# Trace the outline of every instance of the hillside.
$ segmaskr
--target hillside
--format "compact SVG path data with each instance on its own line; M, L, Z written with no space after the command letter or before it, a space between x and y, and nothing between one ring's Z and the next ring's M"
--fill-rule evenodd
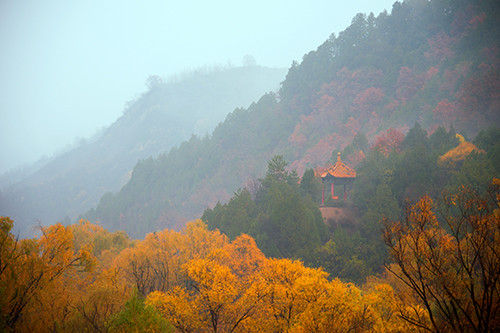
M218 201L227 201L235 190L243 186L250 186L264 174L267 161L274 155L281 154L300 175L308 168L324 165L334 152L346 148L358 133L363 133L372 145L382 134L405 133L417 122L431 134L440 126L451 128L471 138L489 125L500 126L500 84L499 5L494 1L429 1L411 0L395 3L391 13L383 13L378 16L358 14L347 28L337 36L333 35L315 50L305 55L301 63L292 64L278 94L267 94L246 109L235 109L209 136L192 138L165 154L139 162L135 167L130 180L118 193L103 196L98 206L84 215L91 220L98 220L112 230L123 229L136 238L150 231L166 228L182 228L185 222L201 215L206 207L214 207ZM353 166L364 157L352 150L345 160Z
M108 128L79 146L55 158L39 169L28 175L24 175L22 180L4 189L0 203L0 215L10 216L16 220L16 226L24 232L36 224L50 224L68 217L72 219L94 206L105 193L118 191L130 178L132 169L138 160L158 155L176 146L194 134L203 135L210 132L226 115L237 107L247 106L266 92L277 90L286 73L285 69L273 69L256 66L212 70L200 70L165 83L157 76L150 77L147 82L148 90L135 100L128 104L122 116Z

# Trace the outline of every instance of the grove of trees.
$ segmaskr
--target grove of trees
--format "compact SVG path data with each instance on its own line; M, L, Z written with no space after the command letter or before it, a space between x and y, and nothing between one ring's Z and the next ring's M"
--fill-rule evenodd
M318 207L321 202L321 182L312 169L306 170L300 180L295 171L289 171L283 156L276 156L269 161L266 176L237 191L227 203L218 203L211 209L206 209L201 218L207 224L209 229L218 229L233 239L242 233L250 234L266 256L300 259L308 266L321 267L330 274L347 281L363 284L368 276L382 273L389 257L389 253L381 235L382 226L380 221L384 219L399 219L406 208L408 201L413 202L426 195L437 201L444 191L455 194L464 185L476 191L484 191L493 178L500 176L500 170L495 162L500 152L497 139L500 135L500 129L492 127L482 131L471 143L452 129L437 128L430 136L417 122L405 135L394 128L382 133L370 147L362 134L356 135L355 140L342 151L343 158L351 161L359 156L364 158L356 165L357 177L347 202L327 200L327 204L338 206L354 214L354 221L349 225L333 224L326 227L322 220ZM336 160L336 151L332 152L331 164Z
M395 332L496 332L500 327L500 180L495 178L483 195L466 187L436 203L427 196L408 206L401 219L385 222L384 238L391 257L384 272L359 285L343 281L319 268L306 267L301 260L265 256L251 236L242 233L231 240L218 230L209 230L201 220L191 222L181 231L164 230L148 234L144 240L132 240L122 232L110 232L86 221L67 226L57 224L41 230L38 238L18 240L11 232L13 221L5 217L0 219L0 324L3 331L11 332L119 332L140 331L163 332Z

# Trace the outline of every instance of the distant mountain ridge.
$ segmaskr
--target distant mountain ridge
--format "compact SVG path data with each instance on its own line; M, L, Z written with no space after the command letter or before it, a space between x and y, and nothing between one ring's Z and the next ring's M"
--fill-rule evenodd
M79 146L55 158L31 174L25 175L23 180L4 189L0 196L0 215L11 216L24 232L37 223L50 224L68 217L73 219L96 204L104 193L118 191L129 179L136 161L168 151L193 135L206 135L230 112L239 107L247 106L266 92L277 90L286 73L286 69L267 68L259 66L247 66L195 72L182 78L165 83L155 76L148 80L148 91L136 100L129 103L122 116L97 136L84 142Z
M379 16L358 14L349 26L337 36L333 35L315 50L305 55L300 63L295 62L289 70L278 94L267 94L246 109L235 109L208 137L193 137L168 153L137 163L129 182L117 193L103 196L98 206L82 216L94 221L101 221L104 226L113 230L122 229L132 236L140 237L149 232L166 228L181 228L186 221L201 216L203 210L229 198L238 187L249 186L264 174L267 161L275 154L281 154L301 174L305 169L323 165L329 161L332 153L346 148L358 133L364 133L372 145L382 135L405 132L417 122L431 133L440 126L453 127L464 135L473 136L489 125L500 126L500 42L500 6L494 0L472 1L408 0L394 3L391 13L383 12ZM364 157L356 151L352 151L343 158L352 167Z

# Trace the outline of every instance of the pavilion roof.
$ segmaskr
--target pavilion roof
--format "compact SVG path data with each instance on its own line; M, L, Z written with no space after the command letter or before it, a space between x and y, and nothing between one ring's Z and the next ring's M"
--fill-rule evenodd
M323 178L329 177L342 178L356 178L356 171L344 164L341 160L341 156L340 151L337 155L337 162L332 166L328 168L317 169L316 174Z

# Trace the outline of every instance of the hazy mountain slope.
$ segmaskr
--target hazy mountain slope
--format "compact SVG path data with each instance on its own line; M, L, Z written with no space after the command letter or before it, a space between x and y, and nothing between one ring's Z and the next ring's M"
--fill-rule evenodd
M440 125L452 126L473 137L481 128L491 124L500 125L500 92L499 29L499 4L492 0L478 1L431 1L409 0L395 3L391 14L383 13L378 16L357 15L346 30L328 40L316 50L305 55L301 63L291 67L278 96L267 95L247 109L239 109L230 114L215 130L210 137L193 138L167 154L138 163L129 182L117 194L104 196L97 207L85 215L92 220L99 220L110 229L124 229L133 236L141 236L146 232L167 227L179 227L187 220L200 216L204 209L220 200L227 200L238 187L248 185L263 175L267 160L277 153L282 154L300 174L306 168L321 165L329 160L333 151L344 148L358 132L364 133L372 143L381 132L393 127L404 132L418 121L431 132ZM363 157L355 152L350 157L353 164Z
M67 216L74 218L96 204L104 193L118 190L129 180L132 169L138 160L159 154L168 150L186 140L193 134L204 134L210 132L226 115L237 107L247 106L268 91L276 91L287 72L283 69L273 69L257 66L223 69L209 72L199 71L166 84L153 76L148 82L149 90L136 100L130 103L122 116L98 136L56 158L23 180L9 187L2 192L4 198L0 204L0 215L12 216L16 221L16 225L24 229L37 223L50 224Z

